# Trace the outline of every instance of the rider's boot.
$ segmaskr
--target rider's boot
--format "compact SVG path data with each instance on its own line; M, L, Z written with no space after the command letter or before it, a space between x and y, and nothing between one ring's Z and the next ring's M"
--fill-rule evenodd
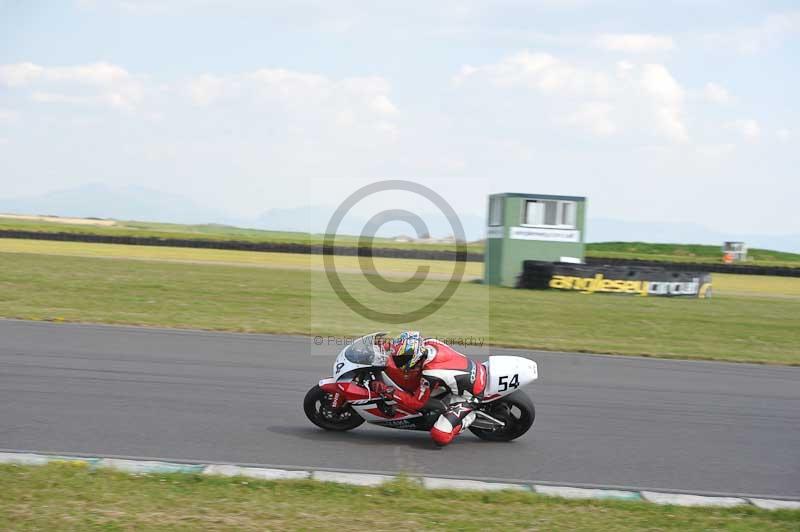
M453 405L444 413L439 417L430 432L433 440L438 446L443 446L449 444L453 439L473 422L476 416L472 408L463 403Z

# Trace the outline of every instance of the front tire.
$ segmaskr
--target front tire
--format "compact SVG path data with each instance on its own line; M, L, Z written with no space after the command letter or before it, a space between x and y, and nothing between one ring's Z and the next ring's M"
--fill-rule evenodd
M519 389L505 397L486 404L483 410L488 414L507 423L504 427L493 430L469 427L470 431L481 439L489 441L511 441L525 434L533 425L535 418L535 408L529 396Z
M324 391L317 385L310 389L306 394L303 405L305 413L310 421L316 425L326 430L337 431L345 431L353 429L361 425L365 421L348 405L342 408L337 412L331 408L332 397L330 393Z

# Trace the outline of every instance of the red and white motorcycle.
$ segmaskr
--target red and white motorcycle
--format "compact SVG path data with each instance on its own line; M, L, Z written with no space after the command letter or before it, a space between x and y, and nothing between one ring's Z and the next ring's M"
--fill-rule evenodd
M369 387L369 380L381 379L388 385L397 387L382 369L386 367L389 355L382 348L387 333L373 333L354 341L338 354L333 367L333 377L324 379L307 392L304 402L304 411L311 422L325 430L344 431L359 427L364 421L391 428L418 430L430 430L442 411L418 412L406 411L393 401L371 394ZM483 398L472 398L469 405L475 409L476 417L468 429L482 439L494 441L509 441L524 435L534 423L535 409L530 397L518 388L538 379L538 370L536 362L517 356L491 356L483 363L487 370L487 383ZM446 405L450 399L442 388L439 397Z

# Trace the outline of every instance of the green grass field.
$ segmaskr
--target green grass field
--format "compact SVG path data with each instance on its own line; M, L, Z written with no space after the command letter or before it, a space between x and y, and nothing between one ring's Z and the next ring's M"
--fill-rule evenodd
M322 235L297 232L286 232L241 228L216 224L202 224L194 225L133 221L116 221L113 226L97 226L34 220L24 220L0 217L0 230L22 230L42 232L63 232L83 234L113 235L188 239L233 240L252 242L268 242L312 244L322 244ZM657 244L637 242L605 242L587 244L587 256L624 259L643 259L676 262L721 263L720 246L683 244ZM750 249L750 264L768 266L800 266L800 254L758 249ZM375 243L376 247L405 249L454 250L454 244L440 243L423 244L399 242L389 239L376 238ZM358 238L351 236L337 236L337 245L356 245ZM483 242L470 242L467 247L470 252L483 253Z
M92 322L311 335L352 335L387 328L351 312L330 289L324 271L286 267L263 268L193 262L189 264L152 260L109 259L0 251L0 317ZM729 282L740 290L708 300L658 298L518 290L462 282L452 299L441 310L424 320L396 325L390 329L419 328L431 336L478 336L495 345L559 350L788 364L800 364L800 298L783 292L800 292L796 279L766 278L759 289L731 275ZM393 299L371 286L360 274L342 273L343 282L358 299L375 308L392 309ZM417 290L411 302L432 300L443 288L444 280L426 280Z
M373 489L309 481L266 481L184 474L154 475L133 475L64 464L43 466L18 466L0 465L0 529L9 531L30 530L84 531L93 530L365 530L665 530L796 531L800 526L800 512L786 510L770 511L747 507L727 509L674 507L627 501L573 501L521 492L476 493L451 491L428 492L407 481L397 481Z

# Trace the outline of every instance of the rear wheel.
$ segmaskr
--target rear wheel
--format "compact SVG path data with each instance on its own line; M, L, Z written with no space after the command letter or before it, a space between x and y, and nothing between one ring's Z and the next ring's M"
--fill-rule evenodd
M331 406L333 397L330 393L324 391L317 385L310 389L306 395L303 404L305 413L310 421L323 429L335 431L344 431L354 429L360 425L365 421L348 405L335 411Z
M505 397L486 404L482 409L487 414L505 423L504 427L493 430L469 426L469 430L482 439L490 441L510 441L519 437L526 433L534 423L535 417L535 408L529 396L519 389Z

